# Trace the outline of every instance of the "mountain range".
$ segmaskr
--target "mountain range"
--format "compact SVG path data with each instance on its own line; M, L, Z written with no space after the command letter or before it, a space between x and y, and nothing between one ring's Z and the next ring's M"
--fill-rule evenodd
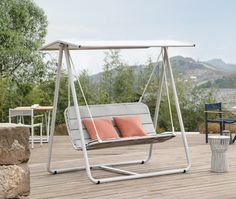
M235 78L236 70L236 64L229 64L225 63L222 59L214 59L206 61L197 61L189 57L175 56L175 57L170 58L173 69L176 73L180 75L182 74L182 79L186 81L191 81L194 85L199 86L204 84L208 82L210 82L214 84L215 81L220 80L219 82L231 81L231 78ZM225 81L221 81L222 78Z
M192 70L199 69L209 70L213 71L227 73L236 72L236 64L230 64L226 63L221 59L213 59L206 61L197 61L193 59L188 57L177 56L170 58L172 66L176 68L174 69L178 72L182 72L184 73Z
M226 78L231 78L232 74L236 74L236 64L230 64L226 63L221 59L213 59L206 61L199 61L192 59L194 58L179 56L175 56L170 58L170 61L175 75L176 75L184 81L192 81L190 82L197 86L202 85L208 82L213 82L219 79ZM138 72L144 69L145 65L135 65L129 67L133 67L135 72ZM91 76L91 79L96 80L100 79L102 75L102 72Z
M216 69L221 70L219 71L234 72L236 71L236 64L225 63L222 59L214 59L206 61L206 63L212 66Z

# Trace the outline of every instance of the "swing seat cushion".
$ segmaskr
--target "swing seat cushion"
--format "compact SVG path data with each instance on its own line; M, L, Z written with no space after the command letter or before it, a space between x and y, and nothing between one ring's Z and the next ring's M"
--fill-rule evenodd
M94 105L89 106L91 112L95 120L104 118L108 118L111 120L115 117L126 117L135 115L140 117L140 122L145 131L147 135L145 136L119 137L116 135L118 138L102 140L102 143L95 139L91 139L90 135L88 134L88 130L82 121L82 127L78 122L77 115L76 117L75 107L71 106L65 110L65 119L70 139L73 145L76 150L82 150L82 138L84 140L87 150L99 149L111 147L116 147L132 145L147 144L151 144L163 142L176 136L174 133L166 133L158 134L156 133L148 107L144 103L134 102L132 103L104 104ZM81 120L90 119L90 115L86 106L79 106L79 111ZM118 124L115 124L115 131ZM83 138L80 137L83 133Z
M138 136L126 137L122 137L115 139L109 139L105 140L101 143L100 143L96 140L94 140L90 142L86 145L87 150L100 149L114 147L120 147L125 146L149 144L160 143L164 142L170 139L175 137L176 135L173 133L165 132L167 133L155 134L157 135ZM80 143L76 141L75 146L81 146L80 145ZM80 149L79 147L77 148Z
M142 136L146 136L147 134L144 129L144 128L141 123L140 116L141 115L134 115L132 116L123 116L115 117L113 118L120 132L122 137Z
M98 119L94 119L94 123L95 125L99 136L102 140L115 138L119 138L119 136L114 127L113 128L112 120L107 118L100 118ZM83 119L83 123L87 130L89 135L92 140L96 140L98 139L96 133L96 131L94 127L93 123L91 119Z

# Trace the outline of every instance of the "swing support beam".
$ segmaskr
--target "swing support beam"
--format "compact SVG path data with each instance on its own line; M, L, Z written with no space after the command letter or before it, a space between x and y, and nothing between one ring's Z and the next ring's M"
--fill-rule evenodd
M54 99L52 118L51 123L49 144L48 151L48 159L47 168L48 172L55 174L60 173L82 170L86 170L87 176L92 182L97 184L101 183L124 180L141 178L155 176L178 173L184 173L188 171L191 166L191 162L189 150L186 136L181 112L175 84L171 66L170 61L168 55L168 47L194 47L194 44L190 44L170 42L169 46L164 43L155 41L151 46L151 41L138 43L132 42L128 44L122 45L118 45L112 42L108 45L109 44L97 45L99 44L94 45L88 44L87 46L73 44L60 41L57 41L52 43L41 48L41 50L59 50L58 66L55 86ZM157 128L157 123L163 89L164 79L168 77L170 78L170 84L172 88L174 100L176 108L179 123L181 131L182 138L187 164L184 168L173 169L169 170L145 173L137 173L116 168L116 166L138 164L143 164L147 162L151 159L152 153L152 144L150 144L149 152L147 158L143 160L139 160L124 162L114 163L110 163L99 165L92 165L90 164L82 127L82 122L80 116L79 103L78 105L77 94L75 88L70 58L70 54L69 50L94 49L116 49L139 48L148 48L151 47L161 47L162 57L162 62L160 84L159 93L158 91L154 120L154 127ZM53 141L54 135L58 101L60 85L62 63L63 51L65 56L69 79L69 84L74 104L77 122L79 125L79 129L81 140L82 151L85 163L85 166L77 167L73 168L53 169L51 166L52 157ZM104 178L97 179L93 177L91 171L93 169L101 169L112 172L116 173L123 174L123 176ZM169 76L165 75L167 70L169 72Z

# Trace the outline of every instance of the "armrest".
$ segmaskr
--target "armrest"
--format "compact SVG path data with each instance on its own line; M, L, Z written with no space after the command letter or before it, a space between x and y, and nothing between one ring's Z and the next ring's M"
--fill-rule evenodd
M225 111L203 111L206 113L222 113L223 114L227 112Z

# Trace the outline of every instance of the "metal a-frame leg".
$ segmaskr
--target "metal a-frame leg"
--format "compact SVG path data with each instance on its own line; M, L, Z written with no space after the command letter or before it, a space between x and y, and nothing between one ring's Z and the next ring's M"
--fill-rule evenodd
M55 127L56 118L57 108L58 99L60 86L61 73L62 61L63 55L64 45L61 45L59 50L58 65L56 79L54 95L53 106L52 117L51 122L50 133L48 149L48 157L47 168L48 172L52 173L56 173L54 172L56 171L51 168L52 152L53 142Z
M160 86L157 96L156 104L155 109L154 120L153 124L154 122L154 126L155 130L157 127L158 117L159 117L160 105L163 91L164 77L164 66L162 63L160 78L161 76L160 81Z
M191 162L189 149L188 144L184 127L182 116L179 103L178 97L177 93L174 79L172 71L172 66L171 68L170 60L168 56L168 51L167 47L164 47L164 55L163 59L169 71L170 77L170 82L172 86L174 99L176 107L177 114L181 131L182 138L185 151L186 158L187 162L187 167L184 169L187 171L189 170L191 166Z
M155 109L154 117L153 121L155 130L157 129L157 123L159 114L160 106L161 99L162 95L164 80L164 70L163 66L164 68L163 64L161 68L160 81L160 86L157 96L156 104ZM148 158L143 162L146 163L151 159L153 148L153 144L151 144L149 150ZM163 50L162 48L161 51Z
M154 117L153 121L155 130L157 129L157 123L159 114L160 106L161 99L162 95L164 80L164 72L163 68L164 66L161 67L160 82L160 86L159 90L157 94L157 97L155 109ZM149 153L147 159L143 162L146 163L151 159L153 148L153 144L151 144L149 149ZM161 49L161 53L163 50L164 49Z

